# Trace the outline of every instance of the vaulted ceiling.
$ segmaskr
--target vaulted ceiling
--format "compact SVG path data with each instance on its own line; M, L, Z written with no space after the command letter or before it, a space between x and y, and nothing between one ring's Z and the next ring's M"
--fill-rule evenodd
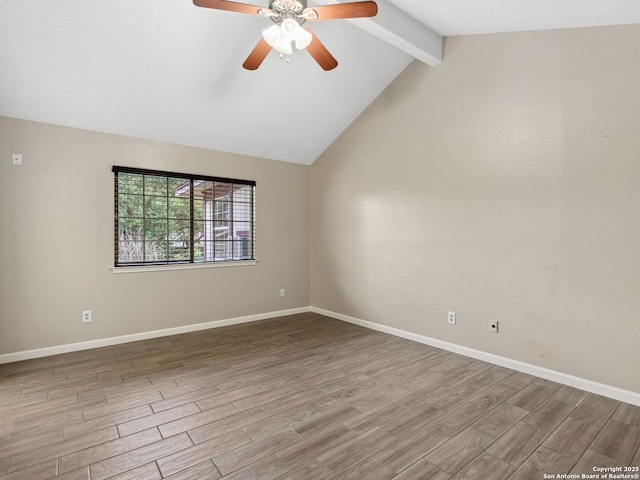
M378 0L379 14L371 19L308 22L308 26L340 62L336 69L325 73L305 51L294 51L289 64L272 51L257 71L243 70L242 63L271 22L261 17L195 7L190 0L105 0L101 1L65 0L46 2L34 0L1 0L0 5L0 115L310 165L414 59L436 67L442 60L442 40L444 36L640 23L640 3L636 0L403 0ZM309 1L309 5L336 4L336 0ZM268 0L244 1L267 7Z

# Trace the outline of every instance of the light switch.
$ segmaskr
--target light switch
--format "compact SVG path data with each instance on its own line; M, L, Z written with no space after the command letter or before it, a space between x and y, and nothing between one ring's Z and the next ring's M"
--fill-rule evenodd
M17 153L13 153L15 154L12 154L12 163L14 166L18 166L22 165L22 154Z

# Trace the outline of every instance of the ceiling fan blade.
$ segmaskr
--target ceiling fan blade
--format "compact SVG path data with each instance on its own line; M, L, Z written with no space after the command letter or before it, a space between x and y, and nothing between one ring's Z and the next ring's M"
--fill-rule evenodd
M258 15L261 10L269 10L263 8L263 7L223 0L193 0L194 5L201 7L208 8L231 11L249 14Z
M243 64L243 67L248 70L255 70L259 67L271 50L272 47L262 38L260 40Z
M323 70L328 71L333 69L337 67L338 63L337 61L322 43L317 38L310 30L305 27L302 27L312 35L312 40L307 49L310 54L323 69Z
M356 2L331 5L308 8L303 11L302 16L308 20L327 20L353 18L366 17L372 17L376 15L378 10L377 4L373 1L364 1L362 2Z

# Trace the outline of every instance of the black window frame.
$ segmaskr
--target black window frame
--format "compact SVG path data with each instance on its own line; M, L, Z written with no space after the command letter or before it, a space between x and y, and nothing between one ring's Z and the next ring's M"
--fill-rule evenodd
M123 166L113 166L114 180L114 268L172 265L198 265L246 262L255 262L255 181L222 177L136 168ZM167 238L161 241L166 243L166 259L148 259L145 249L148 242L146 226L142 230L142 240L136 240L142 243L142 258L137 260L123 259L120 254L121 247L120 228L121 224L120 205L120 195L131 196L139 196L142 203L142 216L122 218L135 219L145 225L152 218L145 213L146 198L160 199L165 198L161 193L147 194L144 186L146 177L162 177L167 178L166 200L168 205L171 198L178 198L177 195L171 196L169 179L183 181L186 194L189 200L188 213L188 258L170 258L171 243L187 244L187 239L183 239L179 242L172 240L170 228L171 219L168 206L166 217L156 217L167 223ZM247 186L251 187L248 201L235 201L238 206L249 206L249 220L236 221L232 218L227 221L227 234L230 229L232 235L231 240L216 241L214 237L208 241L209 258L205 252L201 258L195 256L196 246L200 239L195 239L196 222L206 223L204 219L195 219L195 211L196 191L199 186L210 186L222 192L226 189L228 200L216 200L215 192L211 194L212 212L234 210L234 192ZM120 189L120 174L142 176L143 191L136 193L123 193ZM238 224L249 227L248 235L237 240L233 235ZM223 246L225 241L231 249L231 257L216 257L219 245ZM217 208L217 203L228 203L221 209ZM209 225L213 227L218 218ZM186 216L180 220L187 221ZM247 235L245 230L242 235Z

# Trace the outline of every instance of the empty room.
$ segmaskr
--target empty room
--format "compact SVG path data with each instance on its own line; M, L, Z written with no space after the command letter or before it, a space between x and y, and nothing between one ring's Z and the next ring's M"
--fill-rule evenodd
M397 480L640 479L640 3L622 0L490 0L262 1L249 4L223 0L87 1L0 1L0 480L204 479Z

